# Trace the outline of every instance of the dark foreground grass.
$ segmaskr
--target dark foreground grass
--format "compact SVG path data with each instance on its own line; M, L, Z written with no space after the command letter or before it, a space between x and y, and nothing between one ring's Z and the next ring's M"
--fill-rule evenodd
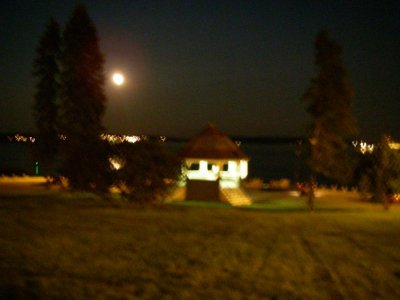
M176 205L152 208L142 208L113 200L108 202L89 195L54 193L35 194L3 194L0 198L0 290L2 298L114 299L284 299L400 299L400 212L398 206L385 213L382 208L363 204L341 204L348 209L338 210L338 200L330 211L328 204L321 202L313 214L303 210L273 210L269 201L263 209L216 208Z

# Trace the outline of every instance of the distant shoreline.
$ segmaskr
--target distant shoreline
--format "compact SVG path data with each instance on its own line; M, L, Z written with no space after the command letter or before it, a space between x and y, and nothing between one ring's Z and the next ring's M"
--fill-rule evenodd
M304 137L289 137L267 136L231 136L231 140L242 142L254 144L292 144L306 141ZM9 142L16 142L8 138L13 137L17 134L25 136L36 137L36 134L22 132L18 133L0 133L0 143ZM172 137L174 136L168 137L167 135L166 140L168 142L174 142L181 143L186 142L191 138L179 137ZM154 135L147 136L153 139L159 139L162 135L158 136Z

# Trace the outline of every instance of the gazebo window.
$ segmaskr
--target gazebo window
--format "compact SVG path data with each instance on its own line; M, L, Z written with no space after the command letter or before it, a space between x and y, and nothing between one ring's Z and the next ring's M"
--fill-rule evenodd
M207 169L209 171L211 171L213 166L213 164L209 163L208 162Z
M228 171L228 165L226 162L223 166L223 171Z
M189 170L195 171L199 170L200 166L199 163L192 163L191 165L190 163Z

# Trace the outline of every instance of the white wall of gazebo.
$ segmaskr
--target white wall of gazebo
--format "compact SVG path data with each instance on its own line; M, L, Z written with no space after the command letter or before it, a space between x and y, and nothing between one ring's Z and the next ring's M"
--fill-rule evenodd
M219 179L220 187L225 188L235 188L239 187L241 180L247 177L248 173L248 160L216 159L191 159L187 158L185 161L185 167L184 172L187 178L191 180L200 180L215 181Z

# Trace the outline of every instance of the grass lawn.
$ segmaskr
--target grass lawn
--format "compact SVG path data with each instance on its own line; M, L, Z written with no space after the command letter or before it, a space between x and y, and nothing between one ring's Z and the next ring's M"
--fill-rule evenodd
M302 199L283 194L252 194L256 202L251 208L232 208L225 205L210 206L196 201L150 208L140 208L118 200L106 201L87 194L74 194L58 191L0 192L0 298L121 299L330 299L400 299L400 207L396 206L386 213L382 207L358 202L353 198L340 195L322 195L317 200L315 213L306 212Z

